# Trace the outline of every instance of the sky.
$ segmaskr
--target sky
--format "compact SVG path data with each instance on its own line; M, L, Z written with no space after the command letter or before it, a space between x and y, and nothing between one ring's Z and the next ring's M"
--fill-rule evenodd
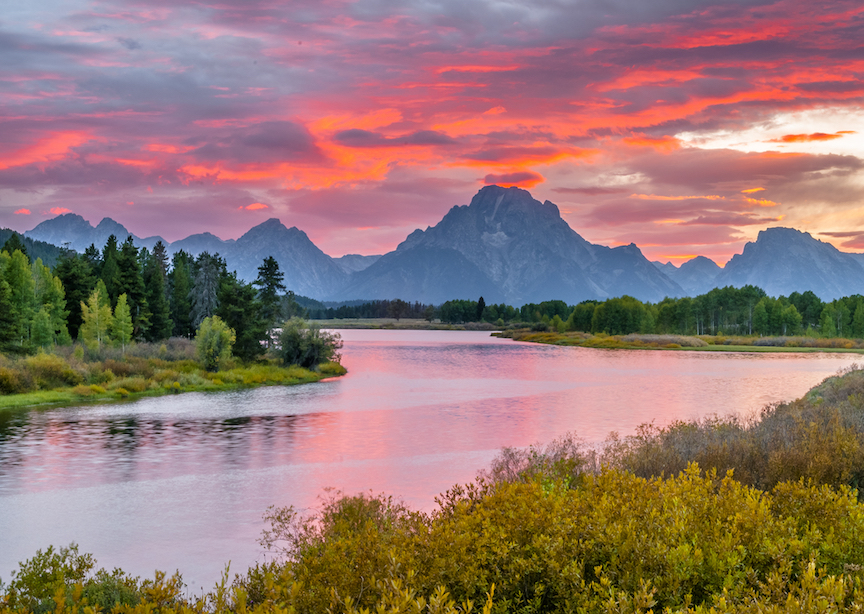
M139 236L159 235L171 242L205 230L228 240L273 216L301 229L328 255L387 253L414 229L435 225L452 206L466 204L486 184L523 187L539 200L552 200L573 229L589 241L612 246L635 242L650 259L680 263L700 253L722 265L765 227L792 226L847 251L864 251L864 5L859 1L521 0L224 0L220 1L146 0L4 0L0 19L0 226L25 231L61 213L75 212L94 224L109 216Z

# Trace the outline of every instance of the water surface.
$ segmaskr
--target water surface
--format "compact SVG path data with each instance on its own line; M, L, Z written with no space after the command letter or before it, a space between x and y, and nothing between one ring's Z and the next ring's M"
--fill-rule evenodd
M256 541L263 527L261 516L270 504L311 508L327 486L352 493L368 489L395 494L416 508L431 509L434 497L454 483L468 481L504 446L523 446L574 431L590 442L601 442L613 430L625 435L646 421L659 424L711 414L751 413L772 402L797 398L818 382L861 357L842 354L741 354L564 348L499 340L483 332L343 330L345 377L305 386L260 388L226 393L192 393L120 404L0 413L0 576L8 581L10 570L41 547L78 542L82 551L95 553L100 565L151 577L154 569L181 570L191 588L211 587L229 560L238 572L262 557Z

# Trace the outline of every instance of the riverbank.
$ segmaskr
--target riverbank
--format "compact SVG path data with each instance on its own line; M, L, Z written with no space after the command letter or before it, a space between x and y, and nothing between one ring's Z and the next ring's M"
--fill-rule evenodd
M314 371L294 365L284 366L274 359L245 364L234 358L220 371L208 372L193 358L189 342L176 342L169 347L165 343L152 349L142 344L125 355L113 350L94 355L87 355L80 346L75 349L58 348L58 353L41 353L31 356L12 358L0 355L0 411L19 408L113 402L188 392L210 392L271 385L293 385L316 382L326 378L343 375L347 371L337 362L323 363Z
M807 353L813 352L864 353L864 341L840 338L792 337L735 337L703 335L697 336L640 334L616 335L595 334L571 331L564 333L525 329L512 329L491 333L495 336L520 341L552 345L582 347L602 349L634 349L677 350L719 352L784 352Z
M326 493L315 510L269 507L259 544L268 552L264 561L223 580L209 591L191 595L180 576L160 573L145 581L119 570L97 570L95 559L72 546L37 551L0 590L0 613L111 611L146 614L153 611L204 614L300 612L487 612L684 612L692 614L758 612L858 611L864 607L864 506L855 489L864 473L863 371L850 367L820 383L796 401L771 406L753 420L715 417L658 428L650 423L628 438L611 437L601 449L590 448L572 434L528 449L505 448L473 482L455 485L438 497L433 513L418 513L390 495Z

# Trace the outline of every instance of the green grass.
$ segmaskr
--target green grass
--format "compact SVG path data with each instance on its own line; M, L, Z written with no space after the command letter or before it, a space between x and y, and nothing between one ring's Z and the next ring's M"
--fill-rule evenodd
M533 332L528 329L516 329L493 334L496 336L528 342L552 345L608 349L672 350L681 351L734 352L746 352L763 353L767 352L800 353L826 352L831 353L864 353L861 343L843 339L827 339L791 338L786 345L753 345L745 342L783 341L788 338L757 338L713 336L704 335L697 337L678 335L607 335L602 333L594 334L579 332ZM801 343L811 343L814 345L801 345ZM838 344L842 347L831 347Z
M0 411L23 408L111 402L189 392L205 392L226 391L258 386L279 385L293 385L316 382L326 378L343 375L347 371L337 363L325 363L315 372L295 366L282 367L270 364L243 366L212 373L197 369L180 371L169 368L158 370L150 378L136 377L119 378L103 385L79 385L15 394L0 395Z

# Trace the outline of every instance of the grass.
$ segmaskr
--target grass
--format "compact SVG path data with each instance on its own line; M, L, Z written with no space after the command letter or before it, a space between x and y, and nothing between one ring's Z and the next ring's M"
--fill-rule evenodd
M89 354L82 348L61 348L55 353L16 358L0 355L0 411L20 408L109 402L178 393L224 391L266 385L292 385L315 382L346 373L345 369L336 362L323 363L314 371L294 365L284 367L273 358L246 365L233 358L222 371L208 372L192 359L186 343L175 342L169 350L165 344L137 348L126 356L109 351Z
M864 353L864 341L839 338L833 339L824 339L811 337L733 337L704 335L696 336L640 334L618 335L595 334L571 331L565 332L535 332L526 328L506 330L493 335L515 340L542 344L607 349L632 349L675 350L721 352L784 352L807 353L817 352L850 353Z

